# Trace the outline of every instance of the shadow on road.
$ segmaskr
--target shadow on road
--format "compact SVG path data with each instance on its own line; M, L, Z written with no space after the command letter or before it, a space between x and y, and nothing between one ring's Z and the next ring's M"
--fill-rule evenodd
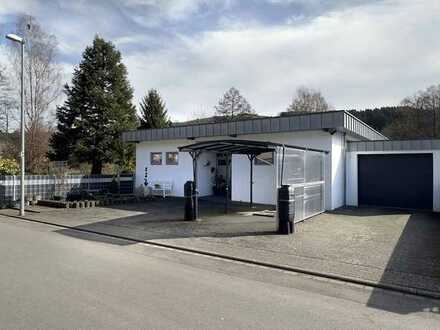
M256 251L255 257L259 258L259 249L271 250L275 259L282 255L294 255L297 251L312 251L319 256L328 256L321 261L325 270L331 262L342 262L346 265L353 262L376 271L375 277L365 277L362 272L357 274L355 268L347 270L360 278L379 278L379 284L400 286L440 292L440 216L435 214L386 209L356 208L343 208L330 213L341 217L324 217L315 223L309 221L304 224L303 230L288 240L274 237L276 233L276 219L252 215L247 205L232 204L230 214L224 215L222 204L205 201L200 202L202 221L183 221L183 199L167 199L138 204L113 206L100 211L106 214L108 220L96 221L74 227L83 231L104 233L110 235L123 236L142 241L157 240L177 240L169 244L185 245L188 239L219 238L238 238L239 244L235 248L245 247ZM406 304L401 303L402 295L397 295L393 299L381 289L374 289L366 304L370 307L402 314L426 311L440 313L440 300L420 299L418 303ZM71 229L62 229L57 232L72 237L119 245L135 244L133 241L108 238L104 236L83 234ZM210 239L211 247L215 249L217 244L224 244L228 248L232 247L227 240L223 241ZM327 244L313 244L318 241L325 241ZM263 236L272 236L273 239L265 240ZM251 211L267 208L260 206ZM336 227L328 221L335 221ZM241 249L235 251L240 254ZM338 272L337 268L331 270Z
M431 213L413 213L409 218L400 235L382 276L379 283L384 284L392 284L409 287L421 290L428 290L440 293L440 219L439 215ZM383 298L385 295L382 289L374 289L368 301L367 306L402 314L407 314L420 311L440 312L440 300L420 300L420 304L415 306L411 305L402 304L397 301L393 304Z

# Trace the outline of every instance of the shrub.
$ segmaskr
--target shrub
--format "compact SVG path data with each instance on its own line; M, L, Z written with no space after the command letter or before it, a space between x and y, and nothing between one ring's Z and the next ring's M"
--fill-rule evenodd
M0 175L17 175L19 172L19 167L18 163L14 160L12 159L0 158Z

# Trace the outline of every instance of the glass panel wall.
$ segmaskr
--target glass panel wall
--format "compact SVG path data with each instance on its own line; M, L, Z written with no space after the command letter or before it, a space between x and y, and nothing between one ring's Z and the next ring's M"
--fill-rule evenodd
M284 152L284 165L282 171L283 176L282 181L283 184L293 185L297 184L301 184L305 182L305 166L304 168L305 152L302 150L292 149L287 147Z
M290 185L292 193L291 197L295 202L295 223L324 211L324 181L325 153L321 152L295 149L286 147L284 151L280 150L281 155L279 165L280 183L286 185Z

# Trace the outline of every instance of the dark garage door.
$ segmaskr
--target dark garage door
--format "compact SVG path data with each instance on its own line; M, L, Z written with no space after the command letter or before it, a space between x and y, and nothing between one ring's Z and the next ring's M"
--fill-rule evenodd
M359 205L383 206L391 207L422 209L432 209L433 205L433 159L432 154L377 154L375 155L358 155L358 201Z

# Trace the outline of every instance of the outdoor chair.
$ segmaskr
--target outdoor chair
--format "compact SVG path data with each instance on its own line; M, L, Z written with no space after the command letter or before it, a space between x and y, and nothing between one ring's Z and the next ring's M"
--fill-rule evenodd
M170 195L172 191L172 182L164 181L156 181L151 183L151 190L153 195L158 195L163 197L164 198L168 195Z

